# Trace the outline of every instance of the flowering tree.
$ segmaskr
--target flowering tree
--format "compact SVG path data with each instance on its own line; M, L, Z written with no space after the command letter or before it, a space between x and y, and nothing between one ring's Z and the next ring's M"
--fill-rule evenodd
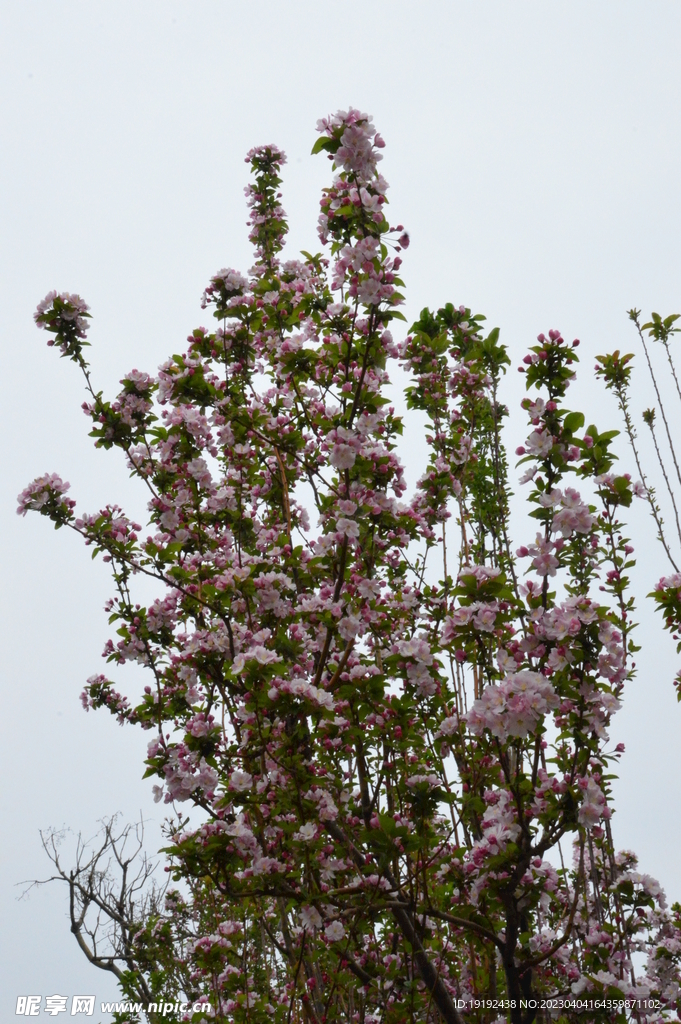
M664 616L665 628L672 632L675 640L680 641L681 619L681 559L675 544L666 533L661 510L654 487L649 484L642 468L630 403L630 390L633 354L622 355L618 350L606 356L599 356L595 371L604 380L606 387L616 395L628 438L657 530L657 534L673 573L660 579L651 595ZM670 507L673 513L676 537L681 546L681 520L679 516L679 492L677 487L681 487L681 472L670 425L670 417L666 410L650 349L650 343L659 343L663 348L666 362L670 370L676 396L681 402L681 389L671 348L674 335L681 332L675 325L681 316L674 314L664 318L653 312L650 323L640 324L640 310L631 309L628 317L635 325L657 400L657 406L644 410L641 416L650 432L652 444ZM657 429L657 408L659 410L664 429L664 438L660 441ZM681 671L675 677L677 697L681 703ZM677 646L677 651L681 652L681 641Z
M146 775L156 778L155 797L177 808L166 853L174 886L129 924L123 990L201 999L214 1009L178 1015L183 1020L371 1022L573 1019L575 1000L585 1021L668 1020L680 992L681 908L668 909L658 883L638 871L633 852L616 853L610 827L612 769L624 748L610 744L608 729L635 668L627 572L634 562L620 517L643 486L614 471L613 431L601 432L563 404L577 364L576 348L555 331L541 335L524 360L530 435L520 449L532 529L515 552L509 537L509 490L499 387L510 358L498 337L464 306L423 311L402 342L392 336L402 300L399 255L409 236L389 223L385 180L377 170L384 144L368 116L352 109L320 122L315 152L326 151L338 173L322 194L319 234L327 254L281 261L286 224L279 191L283 152L269 145L247 154L255 180L247 189L255 264L247 276L226 268L212 278L201 303L214 311L214 329L199 328L155 376L131 370L113 402L95 390L84 354L89 311L78 295L49 293L35 319L84 374L96 446L121 449L149 498L150 529L144 531L116 505L79 517L60 477L47 474L20 495L20 513L32 509L77 532L110 564L116 593L106 608L117 632L103 652L110 663L139 662L149 671L149 686L132 702L104 674L90 677L82 697L86 709L107 707L121 723L140 726L150 735ZM399 360L412 379L405 392L412 432L425 420L430 460L410 496L396 449L405 424L390 404L388 364ZM158 583L158 599L144 606L135 600L135 582L142 574Z

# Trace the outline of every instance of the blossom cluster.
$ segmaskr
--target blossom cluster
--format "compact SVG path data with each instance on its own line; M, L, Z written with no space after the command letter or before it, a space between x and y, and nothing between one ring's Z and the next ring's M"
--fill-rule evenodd
M538 724L549 711L558 707L560 701L550 681L538 672L526 671L510 674L501 683L488 685L465 717L471 732L478 735L486 730L504 742L511 737L525 739L531 732L535 732Z

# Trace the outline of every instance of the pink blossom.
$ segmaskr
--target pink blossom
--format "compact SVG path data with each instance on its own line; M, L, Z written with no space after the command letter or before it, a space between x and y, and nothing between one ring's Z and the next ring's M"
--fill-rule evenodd
M323 922L321 916L315 907L311 906L301 908L299 912L302 926L308 931L312 931L321 928Z
M340 921L336 920L327 924L325 931L325 935L328 941L333 942L341 941L345 935L345 930L343 925Z
M445 737L452 737L459 729L459 718L455 711L451 716L444 718L438 729L438 735Z
M439 787L440 784L440 780L438 776L432 773L426 774L417 774L410 777L406 780L406 785L412 788L422 784L426 784L431 789Z
M244 792L250 790L253 783L253 778L251 774L243 771L235 770L231 775L229 781L229 788L237 792Z
M356 539L359 535L359 525L356 521L341 517L336 520L336 530L338 534L349 539Z
M24 516L28 510L42 511L46 506L54 504L62 507L67 511L75 507L75 502L70 499L62 499L63 494L70 489L70 484L64 481L56 474L47 474L36 479L21 492L17 499L19 503L17 510L17 514Z
M593 777L589 777L586 781L582 803L578 815L579 823L589 828L597 824L603 815L606 808L606 803L605 798L599 786Z
M495 628L497 616L497 608L483 605L476 612L473 621L475 628L484 632L492 632Z
M560 702L551 683L543 675L530 671L522 671L509 675L500 685L488 685L465 717L472 732L480 736L486 729L503 741L511 737L525 738L549 710L556 708Z
M432 654L428 642L419 638L414 638L408 641L400 641L397 645L397 650L403 657L412 658L426 665L432 665Z
M498 567L482 565L464 565L460 571L459 578L471 575L477 580L478 584L482 584L491 579L495 579L500 575L501 571Z
M534 544L528 546L525 550L527 554L533 556L532 566L540 576L555 576L560 563L553 553L555 549L555 544L538 533Z
M529 436L526 442L526 449L529 454L537 458L544 458L551 453L553 446L554 440L549 432L542 430L535 430Z
M339 443L333 447L330 457L330 461L333 466L340 470L345 470L353 467L356 460L356 452L350 445Z
M314 840L317 835L317 826L312 822L307 822L301 826L299 830L294 834L294 838L304 842L308 842Z

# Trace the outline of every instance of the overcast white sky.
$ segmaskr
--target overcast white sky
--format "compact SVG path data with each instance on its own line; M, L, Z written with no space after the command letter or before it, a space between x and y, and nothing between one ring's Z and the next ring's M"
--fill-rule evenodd
M262 2L150 0L4 0L0 5L1 326L3 379L2 566L2 861L0 891L3 938L1 1013L13 1014L18 994L115 996L112 983L85 963L68 931L64 893L44 890L17 904L15 883L46 872L37 829L65 824L89 834L104 814L161 816L141 775L144 739L100 713L85 716L77 699L86 676L98 671L108 629L102 607L109 593L106 572L73 537L54 533L45 519L15 516L15 496L35 475L59 471L84 511L115 500L139 516L144 506L115 453L94 452L81 409L82 386L72 364L60 361L31 323L34 306L51 287L79 292L93 308L91 359L95 380L110 395L128 368L153 369L205 319L198 300L211 274L224 265L247 269L251 262L245 227L245 152L255 144L275 142L288 152L284 202L291 219L290 249L315 248L318 190L329 179L329 163L309 156L316 118L351 104L371 112L387 143L382 169L391 184L392 219L406 224L413 240L404 264L410 317L426 304L466 303L500 327L516 364L538 332L554 326L581 340L583 379L569 399L602 429L615 424L616 410L591 375L595 354L618 347L638 351L624 311L633 305L665 314L680 309L681 9L678 3L574 0L484 2L377 0ZM666 567L641 507L632 525L639 557L640 672L610 732L626 744L614 828L617 844L638 850L643 870L661 878L671 898L680 899L681 710L671 686L678 659L644 597ZM413 480L422 457L421 438L406 436L404 456ZM640 358L636 402L652 402ZM521 382L513 369L506 400L517 408ZM508 439L511 452L525 437L519 416Z

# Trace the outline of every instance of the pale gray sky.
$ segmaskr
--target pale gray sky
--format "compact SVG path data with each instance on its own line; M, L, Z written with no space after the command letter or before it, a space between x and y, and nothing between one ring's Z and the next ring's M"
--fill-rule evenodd
M139 516L144 504L114 453L94 452L80 404L84 394L73 365L60 361L31 323L34 306L51 287L79 292L93 308L91 363L97 384L110 394L129 368L153 369L206 319L198 300L211 274L224 265L247 269L251 262L245 227L246 150L273 141L288 152L284 202L291 219L290 250L318 247L315 230L319 189L329 178L330 164L310 155L316 118L350 104L371 112L387 143L382 170L391 184L392 219L406 224L413 239L404 264L410 317L426 304L466 303L500 327L516 363L539 331L554 327L582 340L583 379L569 399L600 426L615 425L615 410L591 375L595 354L617 347L637 350L624 310L634 305L663 313L681 309L679 234L681 141L681 7L675 2L634 3L620 0L486 2L377 0L258 2L151 0L4 0L0 4L1 334L3 350L2 599L2 910L2 1015L14 1014L17 994L115 994L114 985L85 963L69 933L63 892L44 890L17 904L15 882L46 872L37 829L66 824L90 834L103 814L161 816L140 776L144 739L100 713L85 716L77 699L86 676L101 670L100 652L109 633L102 607L109 592L106 570L77 541L36 516L15 517L15 496L36 474L60 472L84 511L118 500ZM642 870L659 877L673 899L681 899L681 870L676 852L681 841L681 711L670 684L678 663L670 638L663 637L644 596L665 568L642 507L632 512L639 556L640 671L611 735L626 742L614 828L618 844L639 850ZM412 480L418 470L420 438L411 435L404 446ZM517 408L521 383L514 369L509 375L507 401ZM636 401L651 404L641 365ZM515 418L510 450L524 439L521 418Z

